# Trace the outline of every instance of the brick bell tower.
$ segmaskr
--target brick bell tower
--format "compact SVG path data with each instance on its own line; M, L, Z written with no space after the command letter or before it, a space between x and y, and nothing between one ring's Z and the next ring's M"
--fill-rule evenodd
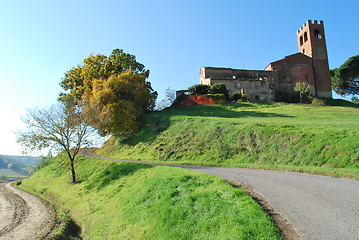
M329 69L326 41L324 31L324 25L323 21L317 21L307 20L305 24L297 31L298 48L299 52L304 54L312 58L312 63L314 79L314 84L315 94L317 97L332 98L331 83L331 77Z

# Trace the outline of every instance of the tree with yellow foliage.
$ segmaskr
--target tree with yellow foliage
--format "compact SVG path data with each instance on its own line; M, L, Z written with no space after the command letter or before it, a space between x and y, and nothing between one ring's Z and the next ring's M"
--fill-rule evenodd
M113 49L111 56L107 56L100 54L95 55L91 54L88 58L84 59L83 64L72 69L65 73L65 77L60 84L65 91L60 94L59 100L65 102L77 102L82 109L90 124L98 130L100 134L105 135L111 134L118 135L127 134L135 131L138 127L140 117L146 111L153 109L158 94L152 88L150 82L146 81L149 75L149 70L146 70L144 65L136 61L136 57L130 54L124 53L122 49Z
M132 133L133 131L137 130L140 117L147 110L153 108L157 93L149 91L150 86L143 74L135 74L130 70L117 75L112 75L107 78L94 79L92 82L92 87L85 89L83 96L83 111L88 117L90 124L96 128L103 135L111 134L120 135Z

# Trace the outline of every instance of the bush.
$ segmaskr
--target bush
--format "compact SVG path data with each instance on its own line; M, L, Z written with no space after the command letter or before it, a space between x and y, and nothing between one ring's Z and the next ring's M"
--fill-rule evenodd
M177 107L188 106L200 104L202 105L205 104L224 104L227 102L226 97L222 94L204 94L206 95L199 94L201 95L183 95L176 99L172 106Z
M359 108L359 104L354 103L346 100L340 99L321 98L318 99L322 100L326 105L331 106L337 106L350 107Z
M211 89L212 88L208 85L202 84L199 84L192 86L188 88L189 93L192 95L202 94L206 94L210 93Z
M227 98L225 99L229 99L229 96L228 91L225 85L226 84L220 83L218 83L210 86L211 92L213 94L222 94Z
M326 106L326 104L322 99L314 98L312 101L312 105L317 106Z
M280 102L293 103L297 103L301 100L300 99L299 93L291 92L281 91L279 91L275 93L275 102Z
M359 98L357 96L353 96L351 99L352 102L358 104L359 104Z
M206 94L205 97L208 97L206 98L211 99L213 104L223 104L227 102L227 97L223 94Z
M235 91L230 98L231 101L246 101L247 99L247 94L242 94L242 92L240 91Z

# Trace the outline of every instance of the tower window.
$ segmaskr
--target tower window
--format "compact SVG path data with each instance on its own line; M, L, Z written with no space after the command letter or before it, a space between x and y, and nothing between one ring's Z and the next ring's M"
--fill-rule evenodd
M300 46L304 45L303 44L303 36L301 36L300 39Z
M305 53L305 49L303 49L302 51L303 55Z
M319 30L317 29L315 29L314 32L314 37L317 39L322 39L322 36Z
M304 34L304 41L305 43L308 39L308 36L306 31Z

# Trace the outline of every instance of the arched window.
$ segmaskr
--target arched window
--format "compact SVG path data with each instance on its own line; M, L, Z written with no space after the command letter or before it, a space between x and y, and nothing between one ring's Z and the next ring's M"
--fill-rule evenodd
M315 29L314 32L314 37L317 39L322 39L322 36L319 30L317 29Z
M303 36L301 36L300 39L300 46L304 45L303 44Z
M304 41L305 43L308 39L308 36L306 31L304 34Z

